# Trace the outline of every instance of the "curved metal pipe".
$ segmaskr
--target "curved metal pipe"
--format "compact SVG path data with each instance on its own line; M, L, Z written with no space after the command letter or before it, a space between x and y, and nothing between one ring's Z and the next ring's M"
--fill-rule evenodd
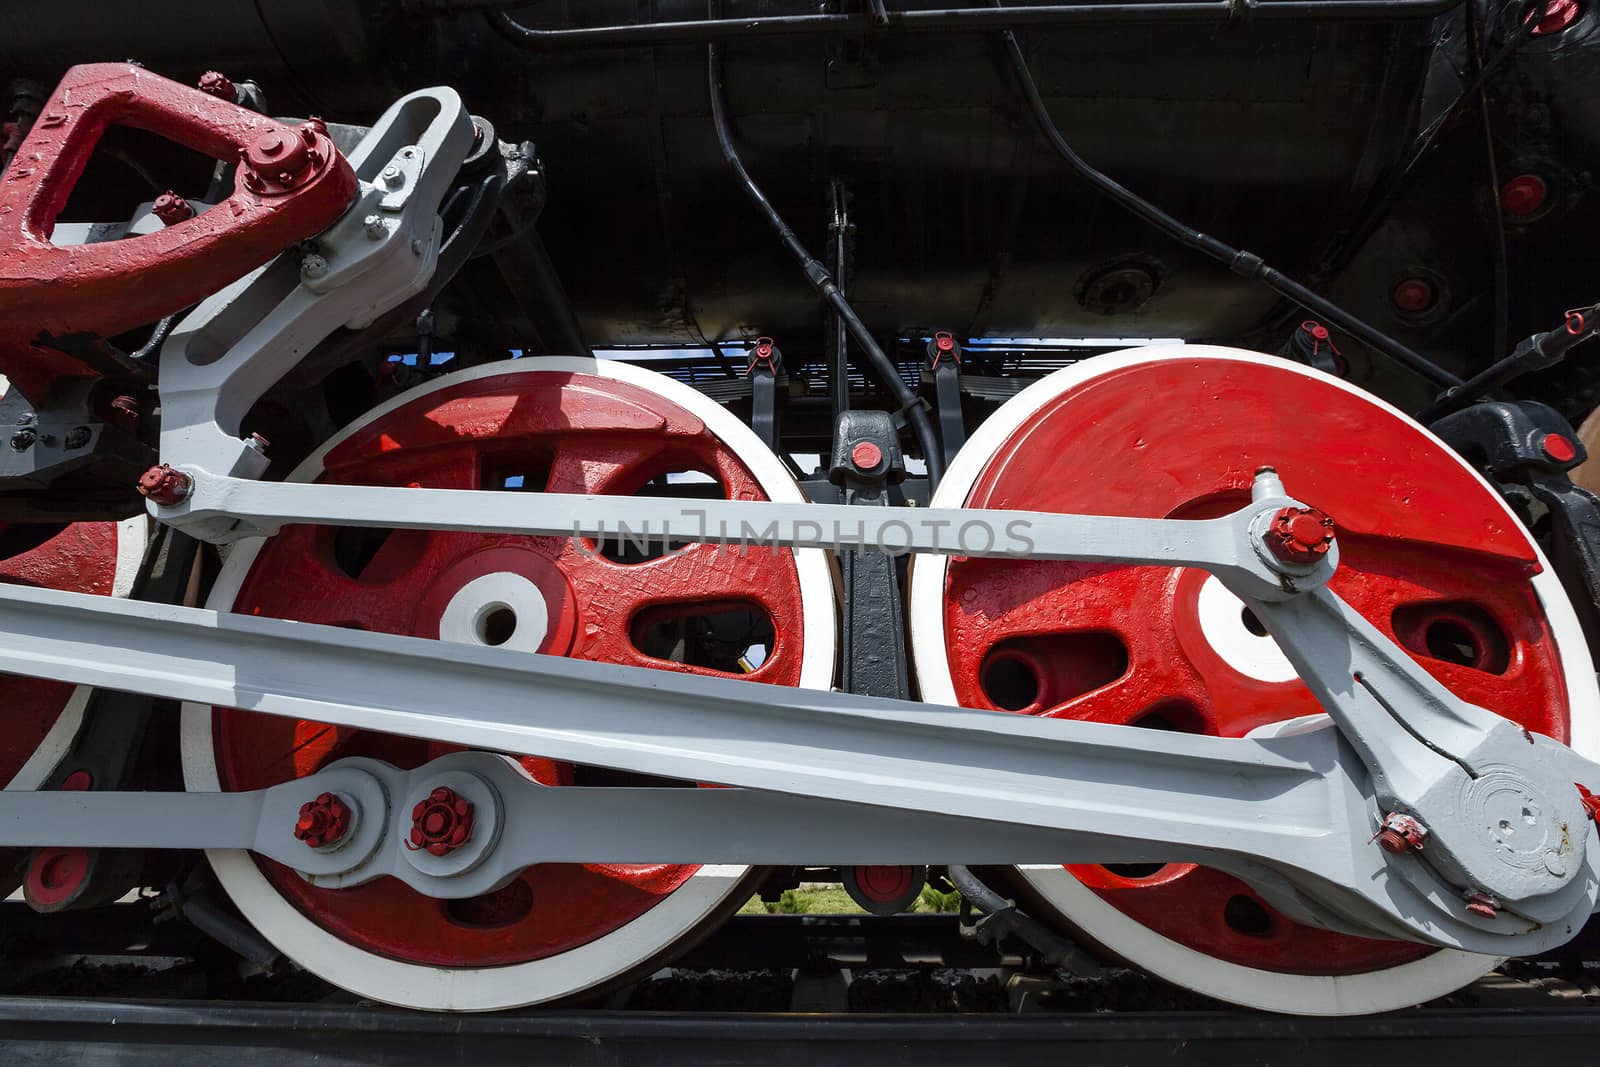
M951 865L946 868L948 880L959 890L965 900L987 917L979 923L979 938L997 941L1009 934L1014 934L1039 952L1042 959L1053 966L1064 968L1085 977L1096 977L1104 970L1077 945L1019 910L1015 903L997 893L965 866Z
M1287 299L1433 383L1445 387L1459 386L1463 380L1415 351L1265 263L1259 256L1232 246L1203 232L1196 231L1093 167L1072 148L1054 122L1036 84L1015 35L1007 29L1001 35L1015 75L1038 128L1057 154L1078 174L1109 199L1182 244L1226 265L1234 273L1260 282Z
M1463 0L1146 0L1127 2L1023 5L1003 8L975 7L890 11L877 4L863 14L806 14L656 22L604 26L542 29L526 27L502 9L526 6L526 0L443 0L440 8L454 12L481 9L492 29L517 47L540 50L624 47L798 36L849 36L889 32L968 31L979 32L1063 24L1177 22L1213 23L1284 20L1384 21L1433 17L1457 7Z
M935 487L944 475L943 452L925 406L900 377L899 372L846 299L829 270L808 251L749 174L734 145L728 119L720 46L710 43L708 50L708 79L711 113L722 155L739 180L741 185L775 230L781 242L798 261L809 282L842 321L863 352L875 376L904 411L925 460L930 488Z

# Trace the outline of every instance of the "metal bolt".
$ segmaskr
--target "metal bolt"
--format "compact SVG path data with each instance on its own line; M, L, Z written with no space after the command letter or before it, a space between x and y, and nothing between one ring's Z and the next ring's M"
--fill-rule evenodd
M131 395L119 395L110 401L107 421L129 433L136 431L141 415L138 399Z
M1378 843L1383 850L1392 854L1399 854L1411 851L1419 851L1423 849L1428 832L1424 826L1413 817L1396 813L1391 813L1384 816L1382 827L1376 837Z
M410 244L410 248L414 255L422 256L425 247L423 241L419 238L414 238Z
M37 436L35 431L27 427L14 433L10 439L10 446L14 451L21 452L26 451L35 443Z
M293 832L296 839L302 841L312 848L323 848L341 841L349 831L352 813L342 799L335 794L325 792L301 806Z
M265 455L269 444L268 440L264 436L259 433L252 433L249 438L244 441L244 445L251 450L261 455Z
M183 472L176 470L166 463L147 470L140 478L138 484L138 491L147 498L162 506L174 506L188 496L192 488L192 478Z
M370 214L364 217L365 235L372 240L381 240L387 232L380 215Z
M1550 458L1560 463L1567 463L1573 461L1577 454L1575 446L1570 439L1560 433L1551 433L1544 436L1541 442L1541 449Z
M152 211L165 225L171 226L193 217L195 213L191 205L181 196L168 189L154 200Z
M248 188L257 189L251 182L262 183L270 176L281 185L291 185L312 163L309 146L301 136L281 128L267 129L256 137L242 153L242 162L246 170L245 181Z
M197 85L200 91L231 103L236 102L236 87L228 77L217 71L207 71L200 78Z
M1415 314L1425 311L1434 305L1437 298L1435 288L1427 279L1419 277L1405 278L1395 285L1391 293L1391 302L1396 309L1406 314Z
M64 443L66 449L71 450L82 448L88 444L92 436L91 430L86 426L78 426L71 429L65 436Z
M1331 517L1315 508L1284 507L1273 516L1264 540L1271 554L1283 562L1299 564L1315 563L1326 555L1334 537L1334 523Z
M417 803L412 810L413 822L407 847L413 850L425 850L435 856L442 856L462 846L471 836L474 819L474 804L447 787L436 787L426 799Z
M391 164L384 168L380 176L382 180L385 184L392 185L396 184L401 178L401 171L397 165Z
M1548 186L1544 179L1534 174L1522 174L1509 179L1503 186L1500 193L1500 201L1505 214L1514 219L1525 219L1537 214L1545 205L1548 193Z
M303 257L300 268L301 278L308 279L321 278L327 274L329 265L326 259L317 253L309 253Z
M862 441L853 446L851 453L851 461L859 470L866 471L872 470L879 466L883 459L882 451L875 443L868 441Z

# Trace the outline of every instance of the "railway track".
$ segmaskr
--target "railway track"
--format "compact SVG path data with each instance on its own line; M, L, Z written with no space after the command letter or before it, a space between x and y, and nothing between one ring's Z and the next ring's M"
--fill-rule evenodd
M297 1061L344 1065L425 1062L689 1065L713 1062L892 1065L935 1062L1022 1063L1053 1056L1088 1065L1142 1063L1347 1065L1396 1054L1446 1058L1453 1065L1502 1063L1516 1049L1536 1043L1540 1056L1584 1056L1600 1036L1600 963L1583 960L1584 940L1554 957L1517 962L1440 1001L1381 1016L1338 1018L1280 1016L1231 1009L1132 971L1114 969L1095 979L1061 978L963 936L957 916L737 916L674 965L591 1004L443 1018L364 1003L294 968L239 978L237 959L218 957L208 941L173 923L150 932L134 905L83 913L69 953L43 923L8 904L3 913L13 961L0 988L0 1057L6 1064L111 1063L141 1067L187 1058L266 1067Z

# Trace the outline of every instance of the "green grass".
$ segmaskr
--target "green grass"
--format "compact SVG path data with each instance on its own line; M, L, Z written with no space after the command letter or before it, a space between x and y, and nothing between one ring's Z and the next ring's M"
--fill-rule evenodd
M765 902L758 896L752 896L739 910L738 914L861 914L865 911L853 902L840 884L784 890L776 902ZM954 912L960 908L960 894L954 891L944 893L931 886L925 886L912 910L916 912Z

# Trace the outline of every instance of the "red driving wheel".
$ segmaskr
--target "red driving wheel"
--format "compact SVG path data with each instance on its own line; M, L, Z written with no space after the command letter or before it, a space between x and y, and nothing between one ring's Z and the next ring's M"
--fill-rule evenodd
M1342 558L1330 587L1458 695L1564 742L1571 733L1567 641L1544 609L1552 590L1529 537L1500 500L1445 447L1413 423L1356 390L1290 363L1226 350L1171 347L1096 358L1039 382L1002 409L958 457L934 504L1165 518L1207 518L1247 504L1254 469L1274 465L1290 493L1334 517ZM913 644L925 698L980 708L1231 737L1322 710L1262 627L1214 577L1192 569L961 558L918 565L913 592ZM1143 967L1218 997L1289 1011L1326 1011L1337 998L1396 1007L1456 988L1493 963L1404 943L1357 938L1299 924L1277 913L1237 878L1190 864L1021 868L1020 878L1048 912ZM1160 397L1163 415L1152 419L1149 398Z

